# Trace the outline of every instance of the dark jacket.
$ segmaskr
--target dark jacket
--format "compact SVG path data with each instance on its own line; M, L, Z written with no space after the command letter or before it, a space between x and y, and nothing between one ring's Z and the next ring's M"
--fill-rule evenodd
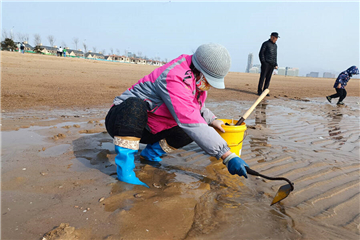
M261 47L259 54L259 58L261 63L264 64L265 62L270 64L274 66L278 66L277 61L277 47L276 43L273 43L269 38L269 40L264 42Z
M338 88L337 87L340 82L341 85L340 89L345 89L345 87L352 76L353 74L355 75L359 74L359 69L355 66L353 66L340 73L335 82L334 87L334 88Z

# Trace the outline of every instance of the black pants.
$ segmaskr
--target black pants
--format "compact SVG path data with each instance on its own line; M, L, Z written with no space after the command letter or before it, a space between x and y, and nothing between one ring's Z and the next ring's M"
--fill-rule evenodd
M261 94L265 89L269 88L270 81L274 68L274 66L266 62L261 64L261 70L258 87L258 94ZM264 78L265 80L265 86L264 83Z
M332 98L336 98L340 97L339 98L338 102L342 102L345 98L347 94L346 90L341 88L335 88L335 89L337 93L330 96Z
M154 135L145 128L148 120L147 113L147 103L140 99L132 97L133 98L129 98L119 105L114 105L109 111L105 119L105 124L107 131L111 137L118 136L128 136L140 138L140 143L148 144L152 144L157 142L165 138L167 142L171 147L175 148L179 148L183 147L187 145L193 141L179 126L174 127L170 129L162 131Z

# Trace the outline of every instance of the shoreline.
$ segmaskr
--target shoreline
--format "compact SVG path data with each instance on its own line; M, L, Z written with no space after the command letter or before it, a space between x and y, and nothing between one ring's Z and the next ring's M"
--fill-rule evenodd
M119 95L145 75L149 73L157 67L143 65L106 62L82 59L66 59L55 57L32 54L18 54L1 51L1 109L7 111L45 108L46 109L58 108L67 109L74 107L79 108L88 108L110 106L114 98ZM283 98L296 99L323 97L335 93L333 86L335 79L296 77L287 77L273 74L270 87L270 95L267 99ZM224 101L228 100L245 101L254 101L258 98L256 94L259 74L230 72L225 79L226 89L222 90L210 88L207 101ZM351 79L347 87L348 96L360 96L360 79Z

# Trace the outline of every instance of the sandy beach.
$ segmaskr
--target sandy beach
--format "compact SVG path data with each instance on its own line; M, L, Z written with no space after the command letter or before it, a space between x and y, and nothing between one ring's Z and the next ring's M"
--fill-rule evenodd
M151 187L149 189L120 182L116 179L115 153L112 140L105 130L104 119L114 98L156 67L152 66L28 54L1 51L1 239L108 239L283 239L360 239L360 183L359 179L360 111L360 80L351 79L346 89L348 94L343 107L328 103L324 96L336 93L332 87L335 79L273 76L270 87L270 97L266 97L245 122L248 126L241 155L251 168L269 176L283 176L294 182L295 190L279 204L269 205L278 189L285 182L268 180L251 176L247 179L230 175L222 162L208 155L194 142L165 156L158 166L141 161L138 153L135 160L137 176ZM242 116L257 98L256 91L259 75L253 74L230 72L226 78L226 90L210 89L206 105L220 118L237 119ZM141 143L140 150L145 149Z

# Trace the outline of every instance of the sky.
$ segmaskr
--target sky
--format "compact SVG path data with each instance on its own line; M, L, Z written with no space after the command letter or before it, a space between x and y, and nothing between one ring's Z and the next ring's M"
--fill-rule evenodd
M84 42L91 51L95 46L98 52L104 50L107 55L112 47L115 54L117 48L123 55L125 50L151 58L158 58L169 61L183 54L193 54L200 45L206 43L219 43L227 48L232 58L231 72L245 72L249 52L254 55L254 64L259 64L258 54L262 43L269 39L271 32L278 32L280 37L277 42L278 48L278 67L299 67L299 75L304 76L311 71L320 72L320 77L324 71L337 74L353 65L359 66L359 1L340 2L330 1L313 2L309 1L296 2L286 1L196 1L130 1L109 1L105 2L87 1L59 1L55 2L47 1L26 2L10 1L1 1L1 32L14 33L15 41L19 33L29 35L29 44L34 46L34 34L40 34L43 45L49 46L48 35L55 36L55 45L60 46L65 43L67 47L74 49L75 45L73 41L75 37L79 39L78 49L83 49Z

